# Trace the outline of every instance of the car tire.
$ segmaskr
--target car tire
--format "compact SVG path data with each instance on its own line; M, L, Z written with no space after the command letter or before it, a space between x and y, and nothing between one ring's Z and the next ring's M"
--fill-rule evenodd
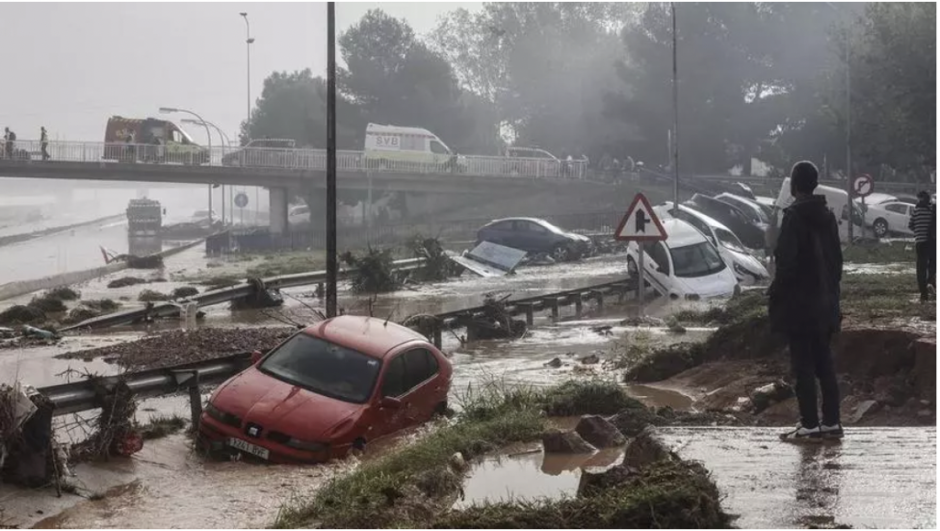
M551 257L557 262L566 262L570 260L572 254L567 246L563 244L559 244L554 247L551 251Z
M873 231L877 238L883 238L887 236L888 230L888 225L886 220L882 218L877 218L873 224Z

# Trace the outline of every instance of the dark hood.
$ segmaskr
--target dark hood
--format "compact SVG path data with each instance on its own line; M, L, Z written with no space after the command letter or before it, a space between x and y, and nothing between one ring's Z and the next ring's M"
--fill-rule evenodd
M785 210L785 214L800 218L807 226L822 228L826 227L832 214L827 204L825 196L821 195L814 195L808 198L798 199Z

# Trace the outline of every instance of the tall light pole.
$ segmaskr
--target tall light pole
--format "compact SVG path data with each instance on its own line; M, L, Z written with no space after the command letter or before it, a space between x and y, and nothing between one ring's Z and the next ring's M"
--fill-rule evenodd
M678 133L679 123L678 77L677 76L677 34L676 7L674 2L670 3L672 21L673 59L672 71L673 77L672 81L673 95L674 117L674 124L673 135L671 136L674 177L674 212L678 212L679 198L679 137Z
M246 24L246 57L247 73L246 77L247 83L247 108L245 134L246 145L250 138L251 102L251 92L250 85L251 81L250 70L250 55L251 45L256 40L250 36L250 24L247 12L241 12L240 14L243 18ZM259 187L255 187L255 223L257 223L257 214L260 208L259 201Z
M844 58L845 64L846 118L846 128L845 132L846 142L846 164L845 179L846 177L845 189L847 193L848 203L848 245L852 245L854 238L854 207L852 174L851 129L851 78L850 73L851 21L845 28L844 40L845 52ZM838 8L831 2L826 2L826 5L838 15ZM864 225L862 228L864 234Z
M205 127L207 136L209 157L209 161L211 166L212 145L211 147L211 133L206 121L196 113L192 111L178 108L160 107L159 112L164 114L175 113L184 113L192 115L201 122L202 122ZM210 227L212 224L213 219L212 212L212 187L211 183L208 187L208 214Z
M327 155L327 164L326 168L327 184L326 210L327 270L326 309L328 317L335 317L337 313L337 250L336 231L337 227L336 208L337 195L336 180L336 57L335 48L335 2L327 2L327 37L328 41L327 52Z

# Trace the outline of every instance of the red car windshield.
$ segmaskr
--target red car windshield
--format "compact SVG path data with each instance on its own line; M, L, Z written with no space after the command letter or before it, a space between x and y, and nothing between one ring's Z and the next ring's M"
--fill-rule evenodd
M352 403L365 403L371 395L381 364L379 360L350 349L323 340L304 333L297 333L264 359L259 368L262 372L277 379L321 395Z

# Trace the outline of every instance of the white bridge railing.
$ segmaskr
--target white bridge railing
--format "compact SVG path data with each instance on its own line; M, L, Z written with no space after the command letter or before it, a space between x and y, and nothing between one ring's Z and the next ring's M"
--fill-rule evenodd
M245 148L221 146L213 146L211 150L201 146L56 141L47 143L44 151L41 142L34 140L17 140L0 146L0 162L9 160L38 162L125 163L194 166L232 167L324 171L326 167L326 151L319 149ZM413 173L545 178L578 180L586 178L586 162L533 158L476 156L425 155L416 160L402 160L356 151L337 151L337 171L367 171L395 173Z

